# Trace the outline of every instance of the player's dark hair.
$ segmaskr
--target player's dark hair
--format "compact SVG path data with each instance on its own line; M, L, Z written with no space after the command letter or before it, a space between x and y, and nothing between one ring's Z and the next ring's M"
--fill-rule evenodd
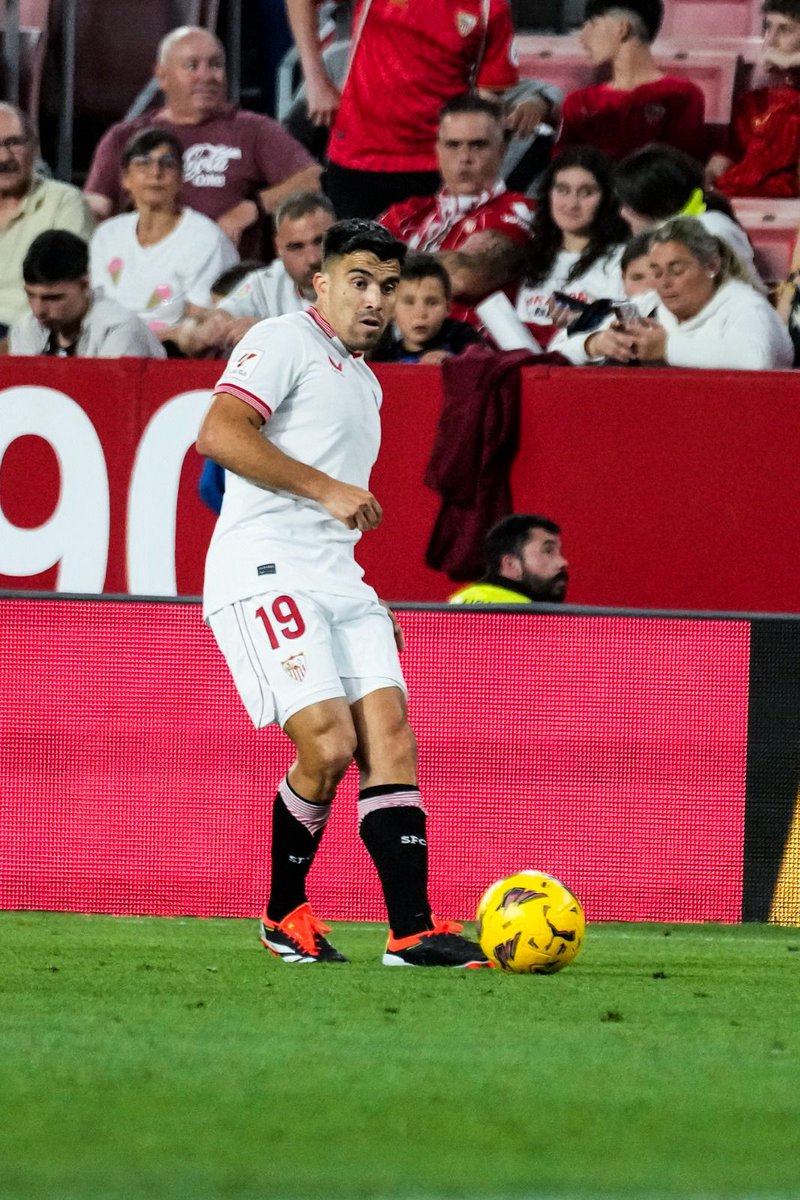
M452 286L449 274L443 265L434 255L425 253L409 254L402 267L400 278L407 281L417 281L428 278L434 278L441 283L445 296L449 302L452 298Z
M654 41L660 29L664 14L664 6L662 0L587 0L584 11L584 22L605 14L613 10L621 10L633 18L641 40L650 43Z
M630 236L630 229L619 213L619 204L613 187L613 163L604 153L594 147L584 146L569 149L551 162L542 177L538 189L539 201L534 218L530 245L525 271L526 281L533 284L541 283L550 274L557 256L563 245L563 232L556 223L550 210L549 195L560 172L575 167L583 169L593 176L600 189L601 197L589 233L588 244L568 274L567 283L581 276L596 262L613 251L614 247L627 241Z
M214 294L221 297L227 296L231 292L250 274L264 268L264 263L256 259L239 261L220 273L210 286L209 291Z
M88 245L84 240L69 231L53 229L39 234L30 245L23 262L22 270L24 282L32 286L79 280L88 273Z
M396 259L402 267L406 254L407 247L378 222L361 218L349 218L337 222L326 232L322 247L322 265L324 270L331 259L336 259L360 251L374 254L379 261L387 261Z
M496 575L500 572L503 556L508 554L520 557L533 529L541 529L554 535L559 535L561 531L559 525L547 517L536 514L519 513L509 515L498 522L489 530L485 540L485 550L487 574Z
M286 219L296 220L321 210L326 212L335 219L336 215L334 207L330 200L321 192L306 191L292 194L279 205L274 214L274 224L276 229Z
M173 156L182 168L183 150L177 138L170 132L163 128L152 126L138 132L131 137L122 149L120 161L123 168L127 168L134 157L150 154L154 150L163 145L168 146Z
M729 202L719 192L704 190L704 169L698 161L675 147L654 143L634 151L617 164L614 174L615 187L620 203L647 219L662 221L678 215L696 190L702 190L707 208L723 212L736 221L736 216Z
M623 274L630 264L634 261L648 254L651 242L651 231L646 231L630 238L621 257L620 264L620 268Z
M473 92L467 92L459 95L449 100L441 109L439 115L439 123L445 116L464 114L484 114L502 125L504 117L503 106L497 102Z
M764 0L761 10L763 16L773 13L778 13L796 21L800 21L800 0Z

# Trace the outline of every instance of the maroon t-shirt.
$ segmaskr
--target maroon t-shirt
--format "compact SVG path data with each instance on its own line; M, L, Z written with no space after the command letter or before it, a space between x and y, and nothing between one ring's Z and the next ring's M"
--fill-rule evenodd
M181 202L214 220L245 199L254 199L257 193L314 164L314 159L280 124L266 116L227 105L223 110L199 124L175 124L156 112L147 113L131 121L115 123L105 134L97 146L84 190L107 197L118 212L125 207L126 199L120 182L122 149L133 134L152 126L163 128L175 136L183 148L184 181L181 193Z
M704 96L699 87L688 79L666 76L659 80L644 84L630 91L615 89L609 84L599 84L580 89L567 95L563 103L562 125L554 151L554 156L569 146L590 145L603 151L617 161L637 149L654 142L669 144L697 158L704 159Z

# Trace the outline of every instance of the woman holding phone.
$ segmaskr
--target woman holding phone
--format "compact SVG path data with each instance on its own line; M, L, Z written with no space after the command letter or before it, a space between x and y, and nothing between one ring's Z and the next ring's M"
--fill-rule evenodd
M619 262L631 231L621 216L613 185L613 164L602 152L591 147L574 147L552 162L543 176L524 278L516 297L516 311L521 320L529 326L539 342L545 346L556 331L557 323L575 318L585 306L598 299L624 300L625 295Z

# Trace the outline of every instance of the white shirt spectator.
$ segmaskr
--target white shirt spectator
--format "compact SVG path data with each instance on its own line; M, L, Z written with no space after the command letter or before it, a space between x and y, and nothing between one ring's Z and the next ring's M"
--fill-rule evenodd
M546 279L536 284L522 284L517 295L516 311L522 321L529 324L542 325L551 324L548 305L554 292L562 292L574 298L589 302L599 299L621 300L625 298L620 262L624 249L624 244L612 247L590 266L588 270L576 278L567 282L569 272L579 260L581 254L576 251L559 250L552 269Z
M103 297L100 292L94 292L88 309L83 319L80 334L73 353L78 357L115 358L123 356L165 358L166 352L158 339L139 318L113 300ZM44 355L49 352L51 333L29 312L14 323L9 332L9 354L23 356Z
M271 265L248 274L242 282L218 303L217 307L237 318L255 318L260 320L284 315L292 312L305 311L314 303L302 295L293 279L289 275L280 259L276 259Z
M210 305L210 286L221 273L240 259L233 244L213 220L189 208L184 208L179 222L168 235L152 245L142 246L137 238L138 212L126 213L103 222L94 233L90 246L90 276L93 287L102 287L105 294L139 316L154 332L168 327L182 319L187 303L204 308Z
M720 286L711 299L696 316L680 322L659 300L657 293L652 291L635 297L633 301L642 316L652 316L667 332L665 361L668 366L692 368L754 370L791 368L793 364L793 346L787 330L766 298L749 284L736 280L730 280ZM603 359L589 359L584 345L593 334L582 333L570 336L562 329L549 345L551 350L560 352L577 365L601 362ZM608 327L615 319L612 315L600 328Z

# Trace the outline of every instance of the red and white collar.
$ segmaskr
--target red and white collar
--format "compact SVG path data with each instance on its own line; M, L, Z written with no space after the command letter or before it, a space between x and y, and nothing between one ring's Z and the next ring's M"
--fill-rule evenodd
M323 317L315 306L311 306L306 310L307 314L315 323L329 338L337 343L343 350L354 358L363 358L363 352L359 351L352 351L346 347L328 321Z

